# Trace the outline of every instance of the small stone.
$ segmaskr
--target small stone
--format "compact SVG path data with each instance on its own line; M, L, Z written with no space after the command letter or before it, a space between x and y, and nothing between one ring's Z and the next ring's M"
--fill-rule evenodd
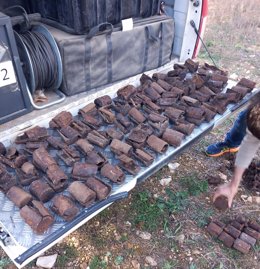
M133 225L128 221L126 221L125 224L126 226L131 227Z
M180 166L180 164L176 162L177 163L170 163L169 162L168 167L171 173L174 173L176 169Z
M225 181L226 179L227 181L227 175L224 174L220 172L219 175L220 178Z
M252 203L253 202L253 198L254 197L250 196L245 200L248 202ZM241 196L241 198L242 198L242 197Z
M181 245L183 245L185 239L185 235L183 234L178 235L180 236L176 236L176 241Z
M136 260L132 260L131 263L133 267L133 269L140 269L141 268L140 263Z
M260 204L260 197L258 196L250 196L247 198L247 202L253 203L256 204Z
M50 269L54 267L56 261L58 256L58 254L53 254L55 255L45 256L39 257L37 260L36 265L39 267Z
M209 176L208 177L208 183L211 185L216 185L220 184L222 180L220 176L217 176L211 175Z
M170 175L169 177L161 179L160 182L160 183L162 186L166 186L170 184L169 183L173 180L172 179Z
M198 250L196 250L192 251L193 256L194 255L198 255L202 253Z
M146 240L150 240L151 238L151 234L147 232L138 231L136 232L137 236L138 236L143 239Z
M145 262L149 264L149 265L153 267L157 266L157 263L152 257L148 256L145 258Z
M241 199L245 202L248 201L248 196L246 195L241 195Z
M236 73L232 73L230 76L230 79L235 80L239 79L238 78L238 75Z

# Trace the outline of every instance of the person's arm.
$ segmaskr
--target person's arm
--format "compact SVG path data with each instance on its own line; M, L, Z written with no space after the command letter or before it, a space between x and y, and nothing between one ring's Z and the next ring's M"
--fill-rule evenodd
M245 168L237 167L235 167L233 176L230 182L227 183L222 185L218 188L214 194L213 198L213 202L215 202L216 198L223 195L224 196L228 198L228 204L229 208L231 207L234 197L236 194L238 190L238 188L242 179L243 174L245 170Z
M246 169L250 164L260 145L260 140L258 139L254 136L248 131L242 142L238 153L236 158L235 165L234 173L232 178L230 182L220 186L216 191L213 197L213 203L216 199L216 198L222 195L228 198L228 204L230 208L233 200L238 190L238 188L242 179L243 174Z

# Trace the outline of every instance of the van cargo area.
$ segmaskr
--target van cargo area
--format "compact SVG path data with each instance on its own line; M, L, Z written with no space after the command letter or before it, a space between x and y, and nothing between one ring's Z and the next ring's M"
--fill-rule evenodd
M207 13L207 1L141 0L137 1L109 0L102 5L99 0L85 1L15 1L0 1L0 63L6 72L0 82L0 117L0 245L18 268L23 267L113 203L127 197L132 189L164 166L184 150L209 132L233 114L243 109L254 95L259 92L254 82L244 78L237 82L228 79L228 74L214 65L197 63L194 59L200 47L198 34L203 35Z

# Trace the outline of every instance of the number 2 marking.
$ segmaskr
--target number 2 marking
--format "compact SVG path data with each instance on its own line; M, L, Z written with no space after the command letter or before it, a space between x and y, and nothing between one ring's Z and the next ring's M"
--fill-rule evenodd
M5 74L3 78L3 80L7 80L11 78L7 77L7 73L8 73L6 68L4 68L0 70L2 71L0 72L5 72Z

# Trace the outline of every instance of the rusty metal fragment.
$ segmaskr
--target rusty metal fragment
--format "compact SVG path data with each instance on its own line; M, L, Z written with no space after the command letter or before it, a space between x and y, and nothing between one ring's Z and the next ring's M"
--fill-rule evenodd
M170 106L171 106L175 103L177 102L177 98L159 98L157 101L157 105L159 105L159 106L164 108Z
M157 81L159 79L164 80L167 76L167 74L161 73L154 73L152 76L152 78L156 80Z
M40 179L33 181L30 185L30 191L32 195L33 195L42 202L44 203L49 201L54 195L55 193L54 191L47 182L41 179Z
M110 142L109 139L108 139L97 131L95 130L94 130L87 135L87 139L89 142L102 148L105 148L109 143Z
M82 116L82 114L87 114L92 113L96 111L96 107L94 103L89 103L91 104L88 104L79 110L79 112Z
M220 234L218 238L226 247L231 248L233 245L235 241L235 239L227 233L224 231L223 230L221 234Z
M51 136L47 138L47 143L48 141L49 145L56 149L61 149L67 146L64 142L60 141L62 140L55 137Z
M84 183L77 181L74 182L69 185L68 190L72 197L82 205L85 207L86 207L92 204L96 199L96 193L91 189L87 187Z
M9 189L14 186L17 185L16 177L11 174L7 172L6 168L2 165L0 167L0 190L5 193L8 192Z
M122 99L125 100L129 100L133 94L134 95L137 91L137 90L134 86L130 85L126 85L128 86L125 86L121 88L117 91L117 96Z
M165 111L165 115L173 122L177 121L175 120L183 119L184 117L185 112L183 110L177 109L173 107L167 107Z
M203 93L199 91L196 91L192 93L191 92L190 97L197 100L201 102L208 102L210 100L210 96Z
M145 117L137 108L133 107L133 109L132 107L128 113L128 117L129 116L131 120L138 124L145 122L146 118Z
M79 133L80 137L84 138L92 129L87 125L82 122L83 121L77 120L73 120L73 122L69 125Z
M72 173L71 177L78 180L86 180L88 177L96 175L96 174L98 170L98 166L94 164L84 163L80 163L78 162L74 164Z
M210 76L210 78L214 81L221 81L225 84L226 84L228 80L228 76L216 73L212 73Z
M101 125L102 127L103 122L101 117L99 116L97 112L93 113L93 114L81 113L82 118L84 123L93 129L98 129Z
M117 139L113 139L110 145L110 147L111 151L118 155L124 154L128 155L132 150L132 146L128 145L128 144L121 141Z
M118 129L111 127L113 128L110 128L106 129L106 132L108 136L112 139L114 139L114 138L119 140L123 139L124 135L124 133L119 130L116 130Z
M213 90L215 93L217 88L217 91L221 91L222 87L223 89L224 83L221 81L215 81L211 79L206 82L206 86L207 86L212 90Z
M111 106L110 105L112 104L112 100L110 96L109 95L106 95L102 96L98 98L95 99L94 102L97 107Z
M54 158L50 156L46 149L44 148L39 148L33 152L33 163L44 172L46 172L49 167L53 165L56 165L56 162Z
M205 117L204 116L200 119L198 119L191 117L186 116L185 119L186 117L187 122L194 124L197 126L199 126L205 121Z
M92 164L94 164L98 166L100 169L106 162L107 164L107 160L106 157L100 152L92 151L88 153L87 154L85 158L85 162Z
M187 116L185 117L194 118L199 120L203 118L204 118L205 110L204 112L203 108L197 107L187 107L185 115Z
M236 85L241 86L251 89L249 90L253 90L255 88L256 84L257 83L253 81L245 78L242 78L238 83L238 84Z
M85 154L94 150L94 146L90 144L87 140L83 139L79 139L76 143L76 144L81 151Z
M1 155L5 155L6 153L6 149L5 145L1 142L0 143L0 153Z
M63 190L67 185L66 181L68 178L67 176L61 168L56 164L49 166L47 171L47 173L46 171L48 177L48 181L52 188L57 191Z
M78 213L79 211L75 204L68 196L64 195L56 195L53 199L52 201L53 203L51 207L52 210L66 221L70 221L74 219Z
M23 154L21 154L17 156L14 161L14 164L16 168L20 168L24 163L28 161L28 158Z
M228 209L228 200L226 196L220 195L222 196L217 197L217 199L213 202L215 203L213 203L216 208L220 210L224 210Z
M96 192L96 195L98 200L102 200L106 198L107 198L111 191L111 186L102 182L96 178L92 177L89 177L85 183L89 188Z
M154 132L153 128L148 124L140 124L134 128L136 129L134 130L141 130L148 136L152 135Z
M120 184L124 181L125 177L125 175L121 169L117 166L114 166L109 163L106 163L101 169L101 175L107 178L113 182L116 183Z
M155 90L161 95L162 93L166 92L158 83L154 82L153 81L150 85L150 87L151 87Z
M130 133L126 140L129 144L133 145L136 148L140 148L144 146L148 135L141 129L133 129Z
M29 162L25 162L21 167L22 168L17 168L16 171L17 174L20 182L22 186L25 186L31 184L31 182L32 182L38 178L39 174L34 166L34 165Z
M156 101L157 99L161 97L161 96L154 88L150 87L149 87L145 89L144 92L152 101Z
M69 126L72 121L73 121L73 117L71 113L66 111L63 111L58 114L49 122L49 126L52 128L61 128Z
M129 173L133 175L139 174L137 173L140 171L140 167L136 164L134 160L124 154L123 154L118 157L119 161L120 161L119 166L125 170Z
M99 113L103 119L106 123L111 124L115 121L115 116L109 109L102 107L99 109Z
M250 251L251 247L251 245L244 241L239 238L237 238L234 242L233 247L237 250L245 254L246 254Z
M18 155L19 154L16 147L12 146L7 148L7 153L6 151L5 157L10 160L11 160L15 159Z
M204 117L205 115L205 119L208 123L210 121L215 117L216 114L217 113L207 108L206 106L202 105L201 107L204 111L205 112Z
M199 89L197 90L200 92L211 97L216 95L211 89L206 86L204 86Z
M125 116L131 108L131 107L128 102L117 97L118 98L114 98L114 105L112 106L115 111L119 113L120 113Z
M46 128L44 127L43 127L36 126L31 129L27 131L23 134L19 136L16 137L15 143L18 144L23 144L27 142L37 142L47 140L45 139L49 136Z
M159 84L164 90L169 91L172 89L172 85L171 85L165 81L160 79L157 80L157 84Z
M24 220L32 229L32 230L38 234L42 234L46 231L47 231L49 227L53 224L54 220L53 216L51 215L49 211L41 202L34 200L33 200L30 205L26 205L20 209L20 214L21 216Z
M65 164L69 166L74 166L72 165L80 159L75 159L70 155L63 149L57 153L57 155Z
M250 89L240 85L236 85L238 86L234 86L231 88L232 92L235 92L239 94L243 97L248 93L250 92Z
M142 162L145 166L149 166L153 163L154 159L154 157L149 153L142 149L143 150L139 149L135 149L137 150L134 150L132 155L137 159Z
M20 208L24 206L29 203L32 199L32 196L21 188L16 186L12 186L8 191L6 195L8 199L10 199L16 206Z
M148 111L148 113L153 113L151 112L159 113L163 110L162 107L158 106L158 105L151 101L146 101L143 106L143 110L146 111Z
M167 142L166 142L159 138L154 135L152 135L148 137L147 142L148 146L153 150L158 153L162 154L163 153L168 149L168 145Z
M198 107L200 104L201 103L197 100L188 96L184 96L181 98L181 102L183 102L185 106L186 105L196 107Z
M195 125L191 123L176 123L173 127L173 129L182 133L186 135L190 135L193 131L195 127Z
M171 145L171 146L178 147L181 143L185 136L183 133L170 129L166 129L164 133L163 134L162 139Z
M201 88L205 83L205 80L202 78L204 77L199 74L194 74L192 77L192 78L191 82L195 85L197 89Z
M37 148L44 147L46 150L48 146L48 142L46 141L42 142L27 142L25 145L25 147L26 151L32 154L34 150L39 149Z
M1 155L0 156L0 163L4 164L12 168L15 168L15 166L14 162Z
M78 139L80 136L80 134L76 130L69 126L65 127L64 127L59 130L58 131L65 143L69 145L75 143Z
M184 66L186 66L189 70L189 71L193 73L196 72L199 66L199 63L197 62L192 61L194 60L188 59L187 59L184 64Z

